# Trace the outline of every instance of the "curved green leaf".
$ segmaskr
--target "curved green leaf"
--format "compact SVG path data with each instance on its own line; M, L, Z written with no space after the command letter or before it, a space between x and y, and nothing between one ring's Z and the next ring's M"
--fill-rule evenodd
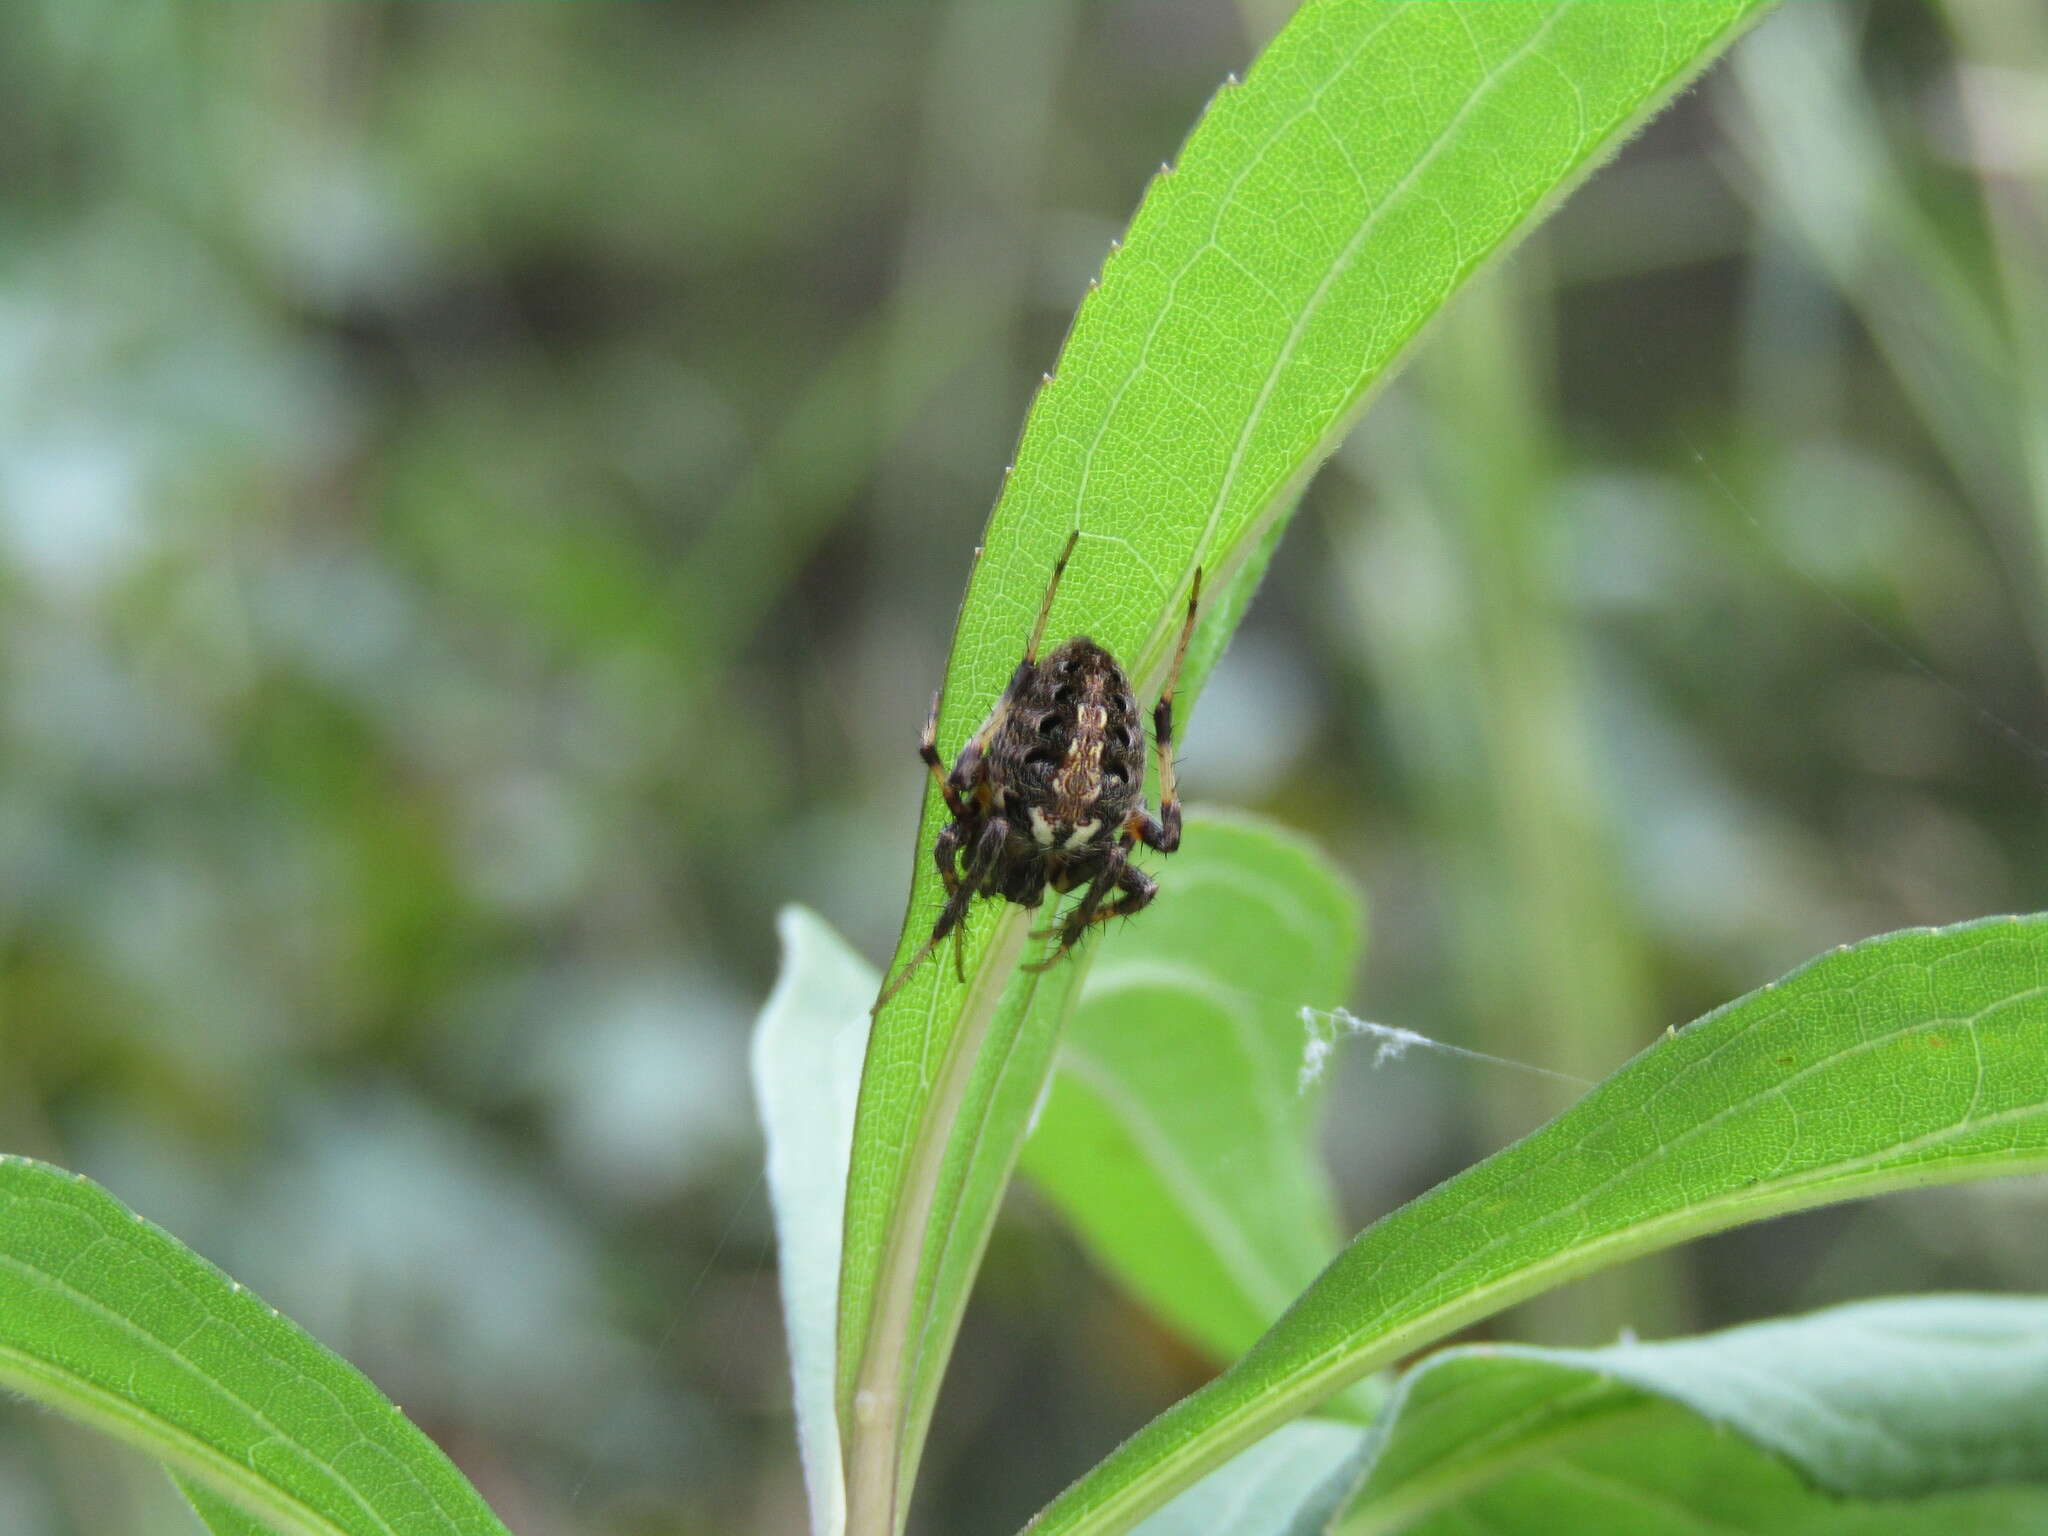
M1899 1533L2044 1529L2048 1517L2048 1299L1937 1297L1871 1302L1686 1340L1581 1351L1482 1347L1442 1351L1406 1374L1363 1456L1365 1472L1335 1536L1575 1530L1736 1530L1755 1533L1867 1530Z
M1220 650L1299 491L1427 321L1476 270L1507 247L1763 8L1761 0L1672 0L1649 7L1511 0L1480 6L1318 0L1301 8L1242 83L1219 93L1170 169L1163 170L1081 306L1053 376L1034 402L964 603L945 680L940 747L953 753L995 700L1020 654L1055 554L1071 529L1083 535L1050 624L1057 637L1085 629L1123 659L1142 695L1158 689L1196 567L1215 596L1189 659L1188 696ZM995 1206L1046 1072L1071 976L1047 978L1045 999L1013 980L1028 919L986 902L967 927L970 967L963 985L944 961L928 964L877 1018L862 1084L845 1223L839 1404L847 1440L853 1529L870 1536L896 1530L938 1379ZM937 795L928 791L904 935L891 969L903 966L930 929L942 899L926 853L942 817Z
M1341 1244L1333 1194L1313 1145L1319 1092L1303 1090L1301 1005L1329 1009L1344 998L1358 943L1361 910L1349 887L1311 848L1267 825L1205 812L1189 819L1185 842L1171 864L1172 897L1105 938L1059 1046L1054 1083L1021 1164L1107 1266L1160 1316L1220 1359L1233 1358L1256 1339L1328 1262Z
M1032 1526L1042 1533L1117 1532L1229 1455L1362 1375L1507 1305L1578 1275L1700 1235L1784 1212L1901 1188L2048 1168L2048 922L2033 916L1896 934L1837 951L1661 1040L1548 1126L1400 1209L1362 1233L1280 1322L1231 1369L1151 1423L1046 1509Z
M282 1536L505 1536L505 1529L444 1454L360 1373L233 1281L83 1178L28 1159L0 1155L0 1382L137 1447L223 1496Z

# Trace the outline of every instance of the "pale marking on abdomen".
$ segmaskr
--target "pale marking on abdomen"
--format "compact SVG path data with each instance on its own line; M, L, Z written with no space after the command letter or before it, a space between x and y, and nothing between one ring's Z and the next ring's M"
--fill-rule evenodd
M1055 781L1055 790L1064 799L1078 800L1085 804L1092 804L1099 796L1101 787L1100 765L1104 742L1102 736L1085 733L1077 734L1069 748Z

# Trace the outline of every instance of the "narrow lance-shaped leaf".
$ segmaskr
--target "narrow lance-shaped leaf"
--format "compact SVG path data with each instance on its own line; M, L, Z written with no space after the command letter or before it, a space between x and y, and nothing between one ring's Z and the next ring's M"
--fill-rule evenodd
M82 1178L20 1157L0 1157L0 1383L138 1447L285 1536L501 1536L506 1531L458 1471L365 1377L220 1272Z
M1660 1041L1548 1126L1400 1209L1362 1233L1269 1333L1230 1370L1153 1421L1047 1508L1031 1527L1045 1536L1118 1532L1225 1458L1362 1375L1499 1309L1572 1277L1703 1234L1784 1212L1896 1189L2048 1168L2048 918L2032 916L1896 934L1838 951Z
M1183 696L1190 696L1228 637L1262 560L1305 482L1426 322L1473 272L1504 249L1762 8L1758 0L1678 0L1642 7L1511 0L1479 6L1320 0L1302 7L1243 82L1222 90L1170 169L1162 171L1081 308L1053 375L1034 403L963 607L946 676L939 742L950 756L988 710L1018 660L1055 553L1073 528L1083 534L1049 633L1089 632L1123 661L1144 698L1159 688L1195 568L1216 598L1197 635ZM964 985L942 955L924 968L877 1017L864 1074L848 1192L841 1301L839 1405L847 1440L853 1529L874 1536L897 1529L939 1376L999 1194L1045 1074L1070 978L1012 985L1029 918L987 902L969 924ZM942 898L927 852L944 813L928 791L907 918L892 974L928 935Z

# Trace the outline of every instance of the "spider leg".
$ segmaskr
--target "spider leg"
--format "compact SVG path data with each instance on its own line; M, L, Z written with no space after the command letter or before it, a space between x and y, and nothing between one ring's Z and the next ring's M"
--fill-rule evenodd
M944 690L935 691L926 723L920 735L919 755L926 764L943 797L949 813L957 820L965 819L968 814L959 790L949 777L937 747L937 724Z
M1080 942L1089 927L1117 917L1130 916L1143 909L1157 896L1158 886L1149 876L1129 862L1121 845L1112 845L1082 902L1075 907L1060 927L1060 944L1047 959L1022 967L1033 972L1048 970ZM1107 900L1114 892L1116 900Z
M963 950L964 944L964 913L978 891L973 884L960 884L954 888L935 926L931 943L940 943L949 932L953 940L952 947L956 980L965 983Z
M870 1011L871 1018L878 1016L881 1011L912 977L935 947L936 941L928 939L911 957L893 979L887 982Z
M975 891L971 884L961 882L951 866L964 837L957 823L949 823L935 840L934 854L949 895L930 936L909 959L899 973L887 983L871 1010L871 1016L878 1016L881 1010L904 986L950 931L955 933L956 972L964 982L964 969L959 958L958 924Z
M968 857L966 871L957 888L953 890L934 927L931 941L936 944L951 934L955 936L954 953L956 977L964 983L965 978L960 925L968 907L990 882L995 866L1009 835L1009 823L999 815L986 822Z
M950 879L948 899L935 923L932 935L913 958L904 975L897 980L883 996L884 1003L899 988L912 970L951 934L957 980L965 982L962 953L964 929L962 918L977 893L977 887L973 884L974 872L970 869L968 883Z
M957 867L957 856L966 839L960 823L957 819L941 829L934 841L933 856L949 900L955 895L960 883Z
M1173 853L1181 842L1182 816L1172 755L1173 735L1173 701L1197 616L1203 571L1195 571L1188 607L1167 679L1154 711L1154 745L1161 800L1159 818L1155 821L1140 803L1126 822L1122 833L1127 845L1134 838L1161 852Z
M966 835L957 823L948 824L935 840L934 853L942 878L947 881L948 897L935 923L932 934L884 988L870 1013L877 1015L949 934L954 936L956 975L965 982L960 936L965 912L986 881L996 852L1000 852L1008 833L1008 824L1000 817L987 822L970 853L964 876L955 874L952 867Z
M1069 559L1080 535L1078 526L1071 533L1055 563L1052 575L1042 601L1041 607L1024 656L1025 664L1034 666L1055 596Z
M1120 863L1113 882L1118 898L1085 915L1085 920L1071 922L1064 946L1069 947L1080 940L1087 926L1131 916L1145 908L1156 898L1159 888L1156 882L1134 865ZM1077 908L1076 919L1082 918L1082 910Z
M942 685L934 694L928 717L920 738L920 755L928 765L938 783L950 813L958 820L965 817L957 781L965 782L957 762L954 774L949 777L937 750L937 725L944 696L943 676ZM977 545L973 553L969 574L968 591L984 553L984 546ZM965 598L963 594L962 605L964 610Z
M1041 882L1025 904L1035 910L1041 903L1047 886L1059 894L1067 894L1093 877L1078 873L1072 865L1066 865L1057 874L1041 876ZM1043 940L1060 931L1061 923L1055 922L1045 927L1029 930L1028 937L1034 940Z
M1009 836L1010 826L1006 818L999 815L985 821L968 859L964 884L979 891L995 868Z

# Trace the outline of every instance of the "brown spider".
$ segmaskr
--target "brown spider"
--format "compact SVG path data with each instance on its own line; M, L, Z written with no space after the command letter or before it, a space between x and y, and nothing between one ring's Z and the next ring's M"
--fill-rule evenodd
M1111 653L1084 635L1071 638L1040 662L1037 655L1059 582L1080 534L1074 531L1056 561L1028 646L1002 696L947 771L935 745L941 695L935 695L919 752L937 782L952 819L938 834L932 851L948 897L929 938L875 1005L886 1003L934 948L952 934L956 975L964 981L959 925L977 896L994 896L1032 909L1041 905L1047 888L1063 894L1087 885L1087 893L1058 925L1033 932L1033 938L1061 937L1054 953L1026 970L1047 970L1076 945L1091 925L1138 912L1156 897L1157 884L1128 860L1137 841L1170 855L1181 841L1181 814L1172 759L1172 701L1198 610L1202 572L1197 569L1171 667L1152 715L1161 800L1158 820L1143 803L1143 728L1129 680Z

